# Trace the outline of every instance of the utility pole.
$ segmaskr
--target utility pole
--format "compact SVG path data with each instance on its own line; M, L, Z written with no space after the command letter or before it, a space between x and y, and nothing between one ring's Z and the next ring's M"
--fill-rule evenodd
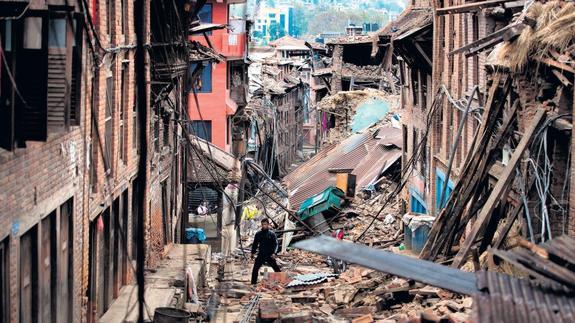
M136 40L135 65L136 69L137 106L139 125L140 154L138 168L138 189L137 193L138 209L137 234L137 263L136 278L138 286L138 322L144 323L144 302L145 280L144 274L145 258L144 217L146 204L145 200L146 196L147 170L147 136L148 116L146 88L144 39L145 31L144 19L145 15L145 0L135 0L134 5Z

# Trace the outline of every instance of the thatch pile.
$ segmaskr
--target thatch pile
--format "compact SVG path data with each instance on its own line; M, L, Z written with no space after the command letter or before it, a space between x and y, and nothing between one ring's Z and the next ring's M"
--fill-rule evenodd
M556 50L560 53L565 52L568 47L572 46L575 36L575 6L572 2L558 1L553 1L545 3L539 2L534 2L526 9L525 16L536 21L535 29L528 25L514 41L504 43L496 48L494 55L496 59L502 61L514 72L519 72L523 70L531 58L540 59L548 56L550 50Z

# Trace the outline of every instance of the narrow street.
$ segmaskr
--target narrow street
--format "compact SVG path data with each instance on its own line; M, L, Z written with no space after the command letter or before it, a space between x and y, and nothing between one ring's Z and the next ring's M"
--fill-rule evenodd
M575 2L568 0L485 0L481 1L381 0L54 0L16 1L0 0L0 322L171 323L205 322L360 323L575 322L575 118Z

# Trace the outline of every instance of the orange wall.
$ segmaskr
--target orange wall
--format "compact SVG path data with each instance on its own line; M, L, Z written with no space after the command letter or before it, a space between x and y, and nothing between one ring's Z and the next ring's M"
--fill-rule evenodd
M204 120L212 120L212 143L221 148L229 152L229 146L226 142L227 115L226 100L226 61L218 64L212 64L212 93L197 93L201 114ZM189 97L189 114L192 120L201 120L192 92Z
M230 34L226 28L218 30L214 30L209 37L211 43L217 52L229 58L239 58L244 56L246 45L246 33L231 33L236 35L236 40L235 44L231 45L229 43ZM212 1L207 2L212 4L212 23L219 24L228 24L228 3L219 3ZM208 46L203 35L196 35L190 38L207 46Z
M212 143L230 153L231 131L227 131L227 119L228 111L233 114L233 111L229 111L226 104L226 98L229 102L228 94L226 90L227 74L226 61L216 64L212 64L212 93L198 93L198 98L201 114L204 120L212 120ZM245 34L238 35L238 40L237 45L231 46L228 45L228 33L227 29L213 31L209 38L216 51L227 57L243 57L245 50ZM212 5L212 22L220 24L228 24L228 4L209 1ZM191 93L188 100L189 104L189 114L192 120L201 120L193 95ZM207 46L203 35L191 37L192 40L195 40ZM227 133L230 133L229 141L226 140Z

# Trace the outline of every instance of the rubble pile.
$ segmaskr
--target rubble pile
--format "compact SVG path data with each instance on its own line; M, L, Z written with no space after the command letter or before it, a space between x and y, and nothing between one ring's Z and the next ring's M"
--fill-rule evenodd
M356 114L356 109L364 103L370 100L375 101L384 101L389 103L389 115L378 123L381 124L391 124L391 115L396 112L399 105L399 96L390 94L386 92L368 88L360 90L339 92L329 96L324 97L318 104L318 109L334 116L334 123L332 131L328 131L328 136L324 139L325 143L335 143L340 142L349 136L351 132L351 124Z
M218 263L219 281L212 287L217 296L220 306L214 317L238 322L258 320L264 321L295 322L435 322L447 318L452 322L463 322L468 319L472 304L471 298L460 296L444 290L351 264L343 273L336 275L324 256L297 249L289 249L279 255L278 262L282 268L282 273L275 273L265 266L260 273L259 283L254 287L249 285L252 262L248 261L250 241L257 229L257 225L246 226L242 224L243 249L236 250L234 257ZM383 192L370 197L365 193L359 193L336 217L332 223L332 229L343 229L345 233L344 240L354 240L362 234L374 215L378 213L387 194L392 191L393 182L384 178ZM385 249L395 253L409 254L402 246L402 224L398 203L390 203L379 213L381 218L360 241L377 249ZM273 203L268 203L265 211L273 218L279 220L281 213L285 218L285 210ZM256 223L264 216L260 214L247 223ZM281 240L282 231L280 226L276 231ZM206 299L213 295L202 295Z
M383 71L381 65L367 65L361 66L349 63L344 62L342 68L342 75L348 77L352 77L357 80L368 79L379 79L383 77Z
M287 322L437 322L446 318L451 322L464 322L468 320L472 305L472 298L453 294L447 291L406 280L354 265L338 277L333 277L323 258L303 251L292 250L281 256L284 273L265 272L255 290L248 285L249 263L244 263L240 260L231 264L237 269L225 272L233 275L224 280L234 283L226 283L227 289L218 289L221 308L230 317L235 317L234 321L253 321L256 317L260 320ZM259 298L256 310L249 313L251 317L243 317L242 308L246 307L255 297ZM293 283L295 277L307 277L311 279L325 275L325 279Z
M398 105L399 97L391 95L385 92L368 88L360 90L339 92L333 95L328 96L324 98L319 102L318 107L321 110L329 111L337 113L345 113L345 110L353 110L363 102L369 99L379 99L387 101L394 102L394 106Z

